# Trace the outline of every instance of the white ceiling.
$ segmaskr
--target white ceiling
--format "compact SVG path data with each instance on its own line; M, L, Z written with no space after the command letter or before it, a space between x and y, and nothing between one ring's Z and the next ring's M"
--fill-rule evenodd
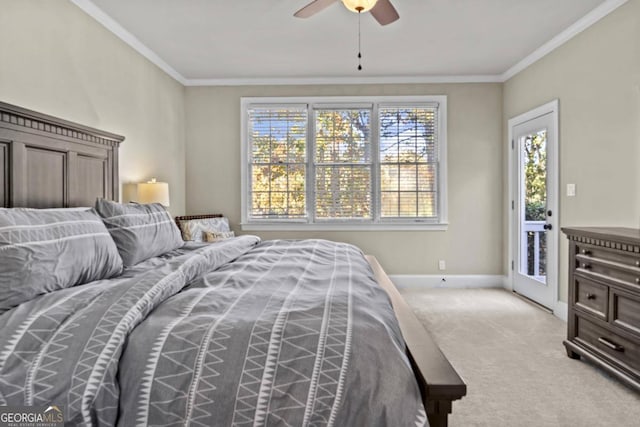
M362 15L362 33L363 71L357 71L357 15L345 9L340 1L309 19L294 18L293 13L311 0L72 0L99 19L101 9L107 16L100 21L111 21L111 27L121 27L150 51L147 57L157 55L156 59L187 81L202 79L355 78L439 76L492 76L501 75L599 6L604 7L603 3L624 3L624 1L602 0L392 0L400 15L400 20L387 26L381 26L368 14Z

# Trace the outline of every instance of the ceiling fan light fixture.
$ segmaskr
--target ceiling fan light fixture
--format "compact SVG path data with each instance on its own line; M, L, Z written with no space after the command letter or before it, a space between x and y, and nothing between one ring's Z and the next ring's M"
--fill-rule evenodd
M370 10L374 7L378 0L342 0L345 7L351 11L357 13L366 12Z

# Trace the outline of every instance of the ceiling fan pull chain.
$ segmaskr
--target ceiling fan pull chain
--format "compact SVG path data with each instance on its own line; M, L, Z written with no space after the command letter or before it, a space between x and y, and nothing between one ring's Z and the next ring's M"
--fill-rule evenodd
M358 12L358 70L360 71L362 70L361 59L362 58L361 51L361 13L362 9L359 9Z

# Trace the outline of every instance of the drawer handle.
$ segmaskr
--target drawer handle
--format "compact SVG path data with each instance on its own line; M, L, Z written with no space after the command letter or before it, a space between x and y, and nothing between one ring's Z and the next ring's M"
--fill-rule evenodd
M635 265L636 267L640 267L640 260L636 260L638 261L635 261Z
M582 249L581 252L584 255L590 255L591 253L590 251L586 249Z
M586 296L587 299L590 300L594 300L596 299L596 295L591 293L587 293Z
M584 269L590 269L591 267L590 265L586 263L582 263L581 268Z
M640 284L640 278L636 278L635 281L636 284Z
M602 337L598 337L598 342L610 349L619 352L624 352L624 347L611 341L606 338Z

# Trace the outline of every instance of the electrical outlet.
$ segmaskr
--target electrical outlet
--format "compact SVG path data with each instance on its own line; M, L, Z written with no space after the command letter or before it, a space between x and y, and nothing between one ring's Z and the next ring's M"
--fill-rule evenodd
M567 197L575 197L576 195L576 184L567 184L566 193L567 193Z
M446 264L445 260L439 260L438 265L439 270L442 271L446 270Z

